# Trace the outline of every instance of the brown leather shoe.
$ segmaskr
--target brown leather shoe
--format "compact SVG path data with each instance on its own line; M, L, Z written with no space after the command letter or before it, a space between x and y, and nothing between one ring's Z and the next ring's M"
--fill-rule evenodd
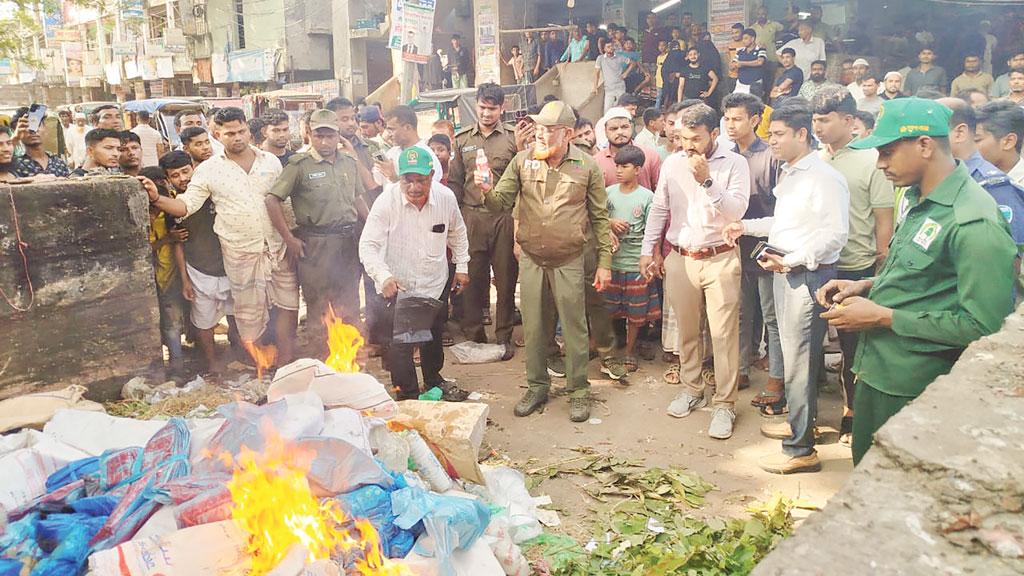
M787 420L786 416L769 416L761 418L760 430L762 435L768 438L784 440L792 437L792 429Z
M799 457L792 457L784 453L774 454L760 459L758 463L760 468L767 472L775 474L789 474L809 472L817 472L821 470L821 463L815 450L810 455Z

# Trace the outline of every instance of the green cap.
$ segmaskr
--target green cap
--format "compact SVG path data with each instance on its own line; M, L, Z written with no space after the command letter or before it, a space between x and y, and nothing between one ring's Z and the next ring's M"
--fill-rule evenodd
M328 128L335 131L339 131L336 114L329 110L323 109L319 109L314 111L310 117L309 122L310 130L314 131L320 128Z
M411 174L429 175L433 169L433 160L429 153L424 149L418 146L412 146L402 151L399 160L399 175Z
M883 103L876 120L875 128L871 135L852 142L849 146L854 149L865 149L881 147L900 139L923 136L944 137L949 135L949 123L953 110L933 100L913 97L890 100Z
M539 114L529 116L536 124L544 126L565 126L571 128L575 128L576 120L576 116L569 105L561 101L556 100L546 103Z

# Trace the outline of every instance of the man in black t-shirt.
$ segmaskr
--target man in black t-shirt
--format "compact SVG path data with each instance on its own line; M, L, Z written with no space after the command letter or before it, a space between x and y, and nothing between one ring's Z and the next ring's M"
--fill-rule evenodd
M778 77L770 94L772 106L778 107L785 99L798 95L804 80L803 72L799 67L795 65L795 50L792 48L784 48L779 55L780 63L782 67Z
M717 73L700 63L700 54L697 48L690 48L687 52L687 65L683 70L680 77L680 85L677 92L679 101L687 99L708 99L714 92L719 80Z

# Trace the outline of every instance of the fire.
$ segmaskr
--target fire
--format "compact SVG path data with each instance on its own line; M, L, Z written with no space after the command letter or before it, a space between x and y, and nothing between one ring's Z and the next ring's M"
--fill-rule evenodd
M368 520L356 520L356 535L343 527L346 517L335 500L318 501L313 495L305 475L313 456L289 445L276 434L270 433L262 455L244 448L236 461L229 454L221 457L234 466L233 476L227 485L232 498L232 520L249 535L248 551L252 558L251 576L259 576L269 573L285 558L296 544L308 551L307 563L356 553L355 569L364 576L404 576L410 574L407 568L383 557L378 532Z
M251 341L245 341L242 343L256 364L257 376L261 378L264 371L274 365L276 359L277 351L276 347L271 345L265 346L258 345Z
M327 329L327 338L329 350L329 354L324 363L340 373L354 373L360 371L360 366L355 361L358 351L364 344L364 339L356 327L346 324L336 316L332 306L328 305L327 311L324 316L323 321Z

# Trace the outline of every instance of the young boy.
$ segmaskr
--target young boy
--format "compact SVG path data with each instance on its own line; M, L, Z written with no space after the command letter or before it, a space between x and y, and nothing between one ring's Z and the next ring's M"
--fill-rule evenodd
M175 379L184 378L183 354L181 340L183 329L182 321L183 309L182 287L178 278L173 245L187 239L187 233L173 227L174 220L152 206L149 210L150 220L149 238L152 249L160 317L160 332L163 343L168 349L169 363L168 378ZM140 173L154 181L161 196L170 196L164 171L158 167L147 167Z
M511 57L506 64L512 67L516 83L519 84L526 84L525 79L524 59L519 46L517 45L511 47Z
M638 185L637 176L645 161L644 152L636 146L628 145L621 148L615 157L616 171L618 183L607 188L609 217L613 236L612 241L619 246L614 254L612 264L612 281L604 296L612 318L626 320L626 342L624 364L629 371L635 371L639 368L635 352L638 334L645 324L660 319L661 315L660 299L655 285L647 282L639 270L639 261L646 220L654 195L652 191Z
M438 158L442 165L443 172L441 181L446 187L448 183L448 176L451 153L451 139L445 134L438 134L432 135L428 141L428 145Z

